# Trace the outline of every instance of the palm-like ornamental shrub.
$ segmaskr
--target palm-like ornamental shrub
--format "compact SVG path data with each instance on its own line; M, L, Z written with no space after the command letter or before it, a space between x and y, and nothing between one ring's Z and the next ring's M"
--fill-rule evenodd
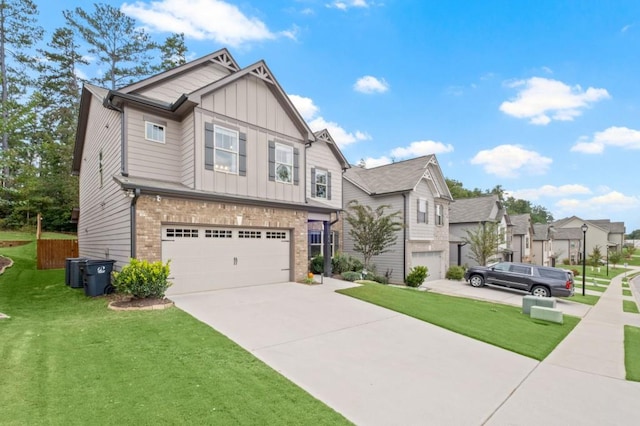
M164 265L160 260L152 263L145 260L141 261L136 259L131 259L129 264L123 267L121 272L115 272L113 285L118 293L126 294L138 298L163 298L167 289L172 285L168 280L170 270L169 265L169 261Z

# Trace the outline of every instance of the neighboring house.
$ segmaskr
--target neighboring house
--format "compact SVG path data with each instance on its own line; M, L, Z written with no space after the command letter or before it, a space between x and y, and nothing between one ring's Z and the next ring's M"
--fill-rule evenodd
M319 222L327 231L342 207L342 173L349 165L327 132L312 133L263 60L242 69L225 48L209 55L117 90L108 90L87 84L83 87L72 171L80 176L80 208L78 230L80 257L115 259L118 270L132 258L169 261L174 281L168 295L246 285L252 285L304 279L308 266L308 221Z
M512 251L511 259L510 260L514 262L533 263L531 255L532 236L534 232L530 216L529 214L521 214L519 215L510 215L510 217L512 228L511 232L512 236L510 247Z
M548 224L541 224L535 223L533 227L534 232L532 236L531 255L531 263L544 266L555 266L555 261L553 243L553 235L554 229Z
M581 229L583 224L587 226L586 235L586 257L588 258L597 245L604 259L608 256L608 251L620 251L624 244L625 227L623 222L612 222L606 219L590 220L586 220L573 216L556 221L552 224L557 232L554 235L554 247L559 248L561 243L563 252L560 256L563 258L569 258L572 264L577 264L582 262L584 248L583 241L585 235Z
M374 257L373 261L379 275L390 274L390 282L401 283L413 266L427 266L429 271L427 280L442 279L449 264L449 205L452 199L435 155L429 155L369 169L353 167L344 172L343 197L345 208L350 201L355 200L374 209L382 205L390 205L387 214L398 210L405 226L397 234L397 241L390 251ZM349 223L343 220L344 252L361 258L360 254L355 252L349 234Z
M475 266L479 264L471 257L470 247L466 242L468 235L467 231L475 233L486 223L498 223L498 232L500 236L500 243L495 257L488 261L505 260L510 259L510 252L508 246L510 220L505 208L499 199L498 195L491 194L485 196L455 200L450 206L449 226L450 242L450 265L458 265Z

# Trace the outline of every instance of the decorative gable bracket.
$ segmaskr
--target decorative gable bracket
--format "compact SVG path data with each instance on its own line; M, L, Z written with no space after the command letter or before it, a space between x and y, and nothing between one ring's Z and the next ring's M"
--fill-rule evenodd
M254 67L256 68L251 71L251 74L259 78L272 84L275 84L274 80L270 73L268 71L265 66L261 65Z
M239 70L239 68L235 62L231 57L226 51L222 51L220 54L212 58L211 57L211 61L235 72Z

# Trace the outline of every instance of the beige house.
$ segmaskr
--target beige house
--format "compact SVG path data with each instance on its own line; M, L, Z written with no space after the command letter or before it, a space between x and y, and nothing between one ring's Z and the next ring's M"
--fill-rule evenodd
M307 271L307 233L309 221L318 222L326 233L342 207L342 172L350 166L327 131L313 133L293 105L263 60L241 69L226 48L186 64L117 90L109 90L87 84L83 88L72 170L80 177L80 209L78 236L81 257L114 259L118 269L132 258L170 261L174 283L168 295L237 286L262 284L302 279Z
M510 247L512 254L510 260L514 262L533 263L532 256L532 239L534 232L530 214L521 214L519 215L510 215L511 225L512 223Z
M623 222L612 222L608 219L588 220L573 216L556 221L552 224L555 231L553 234L553 248L557 251L559 259L568 258L572 264L577 264L582 262L583 254L586 250L587 259L597 245L602 255L605 259L608 252L621 250L624 244L625 227ZM587 225L586 232L581 231L582 225ZM586 248L584 245L584 238L586 235Z
M450 242L450 265L457 265L474 266L478 264L472 257L469 246L465 240L468 236L468 232L475 233L488 222L497 224L500 241L496 255L487 263L511 259L510 237L511 222L504 206L497 195L491 194L485 196L457 199L450 206L449 224Z
M553 244L553 234L555 230L551 225L537 223L532 225L534 232L532 236L531 255L531 263L544 266L555 266L556 259Z
M392 283L402 283L413 266L427 266L429 275L426 281L444 278L449 262L449 206L452 198L435 155L429 155L369 169L354 166L344 172L343 199L345 207L350 201L355 200L374 209L382 205L389 205L387 212L399 211L405 228L397 232L396 244L387 252L374 257L373 261L379 275L388 275ZM350 227L347 221L343 221L344 252L360 257L353 249L354 245L349 236Z

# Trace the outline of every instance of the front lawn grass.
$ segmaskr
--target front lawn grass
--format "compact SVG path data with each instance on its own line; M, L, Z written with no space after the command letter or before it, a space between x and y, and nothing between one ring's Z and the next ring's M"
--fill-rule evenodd
M627 300L623 300L623 311L629 313L640 313L638 309L638 307L635 301Z
M622 292L623 296L632 296L632 294L631 290L627 289L622 289Z
M45 424L140 424L348 424L347 420L216 331L176 308L157 311L116 312L107 309L106 298L87 299L83 291L64 286L64 270L35 270L35 242L23 246L1 249L1 253L12 258L15 263L0 278L0 311L12 317L0 321L0 391L1 423L10 425Z
M0 241L36 241L36 235L35 231L33 232L11 231L0 231ZM78 235L74 234L61 233L49 232L44 232L40 235L42 239L76 239Z
M544 359L579 322L579 318L565 315L563 325L530 319L532 318L521 313L521 308L512 306L409 289L396 288L378 284L367 284L362 286L341 290L337 292L350 296L393 310L452 331L538 360Z
M640 381L640 328L632 326L625 325L624 330L624 344L625 358L626 380Z
M581 289L576 288L575 291L574 296L570 297L562 298L561 299L573 302L576 302L591 305L595 305L599 300L600 296L587 294L582 295ZM587 288L589 287L585 287L585 289Z

